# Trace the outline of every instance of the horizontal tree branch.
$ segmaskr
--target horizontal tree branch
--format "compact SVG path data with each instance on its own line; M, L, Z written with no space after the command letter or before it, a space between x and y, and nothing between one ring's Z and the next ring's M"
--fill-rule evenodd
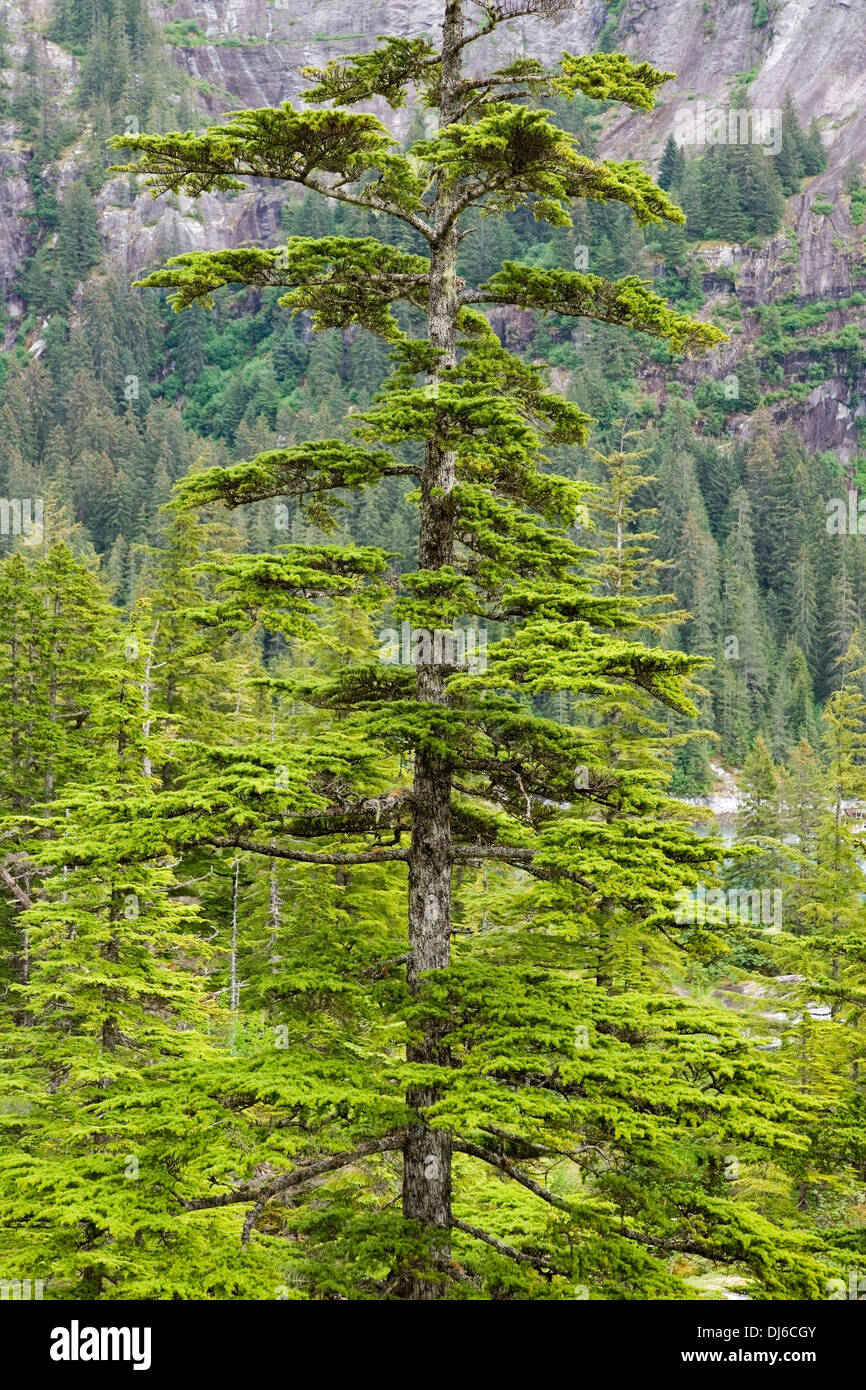
M576 883L591 892L596 892L597 888L595 884L574 871L545 866L535 865L534 861L537 851L528 848L478 844L452 846L452 854L455 861L463 861L477 859L496 859L513 863L535 876L546 880L561 879Z
M730 1263L732 1258L730 1252L712 1247L704 1242L685 1237L657 1238L625 1227L618 1233L639 1244L673 1253L693 1254L717 1262Z
M575 1162L579 1162L583 1155L589 1152L594 1152L600 1155L610 1168L611 1162L598 1145L585 1144L574 1150L559 1148L524 1139L523 1137L491 1124L478 1126L483 1131L508 1142L521 1144L532 1151L533 1155L539 1157L550 1155L565 1157Z
M234 495L227 493L215 495L213 500L218 500L230 510L256 502L278 497L307 497L350 487L344 470L334 469L326 476L315 478L306 477L286 478L275 478L272 483L264 482L256 488L248 488ZM379 477L406 476L420 477L421 465L397 464L381 467ZM226 283L249 283L240 281Z
M373 833L381 829L409 829L408 823L400 827L394 827L395 814L412 806L412 790L407 788L395 793L391 793L358 801L330 804L318 810L290 819L286 827L286 832L293 837L304 838L320 836L324 833L335 833L334 824L339 821L338 830L356 830ZM322 824L332 823L326 830L322 830Z
M400 956L392 957L379 961L361 971L356 978L363 979L377 979L385 978L388 967L398 967L407 964L410 958L408 953Z
M31 909L34 905L33 901L23 888L19 885L17 881L9 870L5 865L0 865L0 878L5 883L21 906L26 909Z
M540 1273L548 1277L555 1273L565 1274L565 1271L557 1270L541 1258L519 1250L480 1228L459 1219L454 1218L451 1222L451 1226L489 1245L499 1253L519 1263L528 1263Z
M375 198L358 196L347 193L339 180L327 185L308 177L302 178L289 176L288 181L298 183L324 196L329 197L364 208L372 208L404 221L416 229L428 242L433 240L434 234L433 229L424 219L396 205Z
M310 851L267 844L238 837L209 837L201 841L214 847L239 850L268 857L280 858L295 862L326 865L345 865L408 861L410 849L397 846L383 846L360 852ZM591 892L597 891L596 885L581 875L569 870L535 865L534 860L537 851L528 848L485 844L459 844L451 846L452 863L489 859L513 863L535 876L546 880L561 879L576 883Z
M409 851L405 848L384 847L367 851L351 853L306 851L255 842L240 838L210 837L201 842L217 848L235 849L274 858L281 858L296 862L327 865L369 864L390 861L408 861Z
M267 1199L262 1199L252 1207L246 1216L244 1221L241 1238L241 1242L242 1246L247 1245L255 1223L262 1214L267 1204Z
M558 1197L517 1167L512 1160L467 1141L455 1138L452 1142L452 1149L477 1158L497 1169L547 1203L558 1209L570 1214L571 1209L566 1201ZM703 1242L686 1237L655 1237L627 1228L621 1228L617 1234L645 1246L670 1252L693 1254L715 1261L729 1259L730 1255Z
M268 1201L283 1192L298 1187L315 1178L351 1165L360 1159L376 1154L401 1148L405 1140L405 1131L399 1130L376 1140L367 1141L350 1151L328 1155L304 1164L278 1177L254 1186L245 1186L216 1196L183 1200L181 1205L185 1211L205 1210L252 1202L260 1208Z
M497 1169L544 1201L562 1211L571 1214L571 1208L565 1200L560 1198L518 1168L512 1160L468 1141L456 1138L451 1141L453 1150L475 1157Z

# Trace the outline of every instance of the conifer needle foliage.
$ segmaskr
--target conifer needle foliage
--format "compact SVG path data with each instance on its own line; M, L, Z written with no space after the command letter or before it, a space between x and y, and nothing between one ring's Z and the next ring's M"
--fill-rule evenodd
M667 719L694 720L702 659L661 645L659 606L642 604L628 575L640 551L590 564L591 488L555 472L549 451L585 446L593 421L497 339L482 310L497 305L601 322L661 339L679 354L720 342L720 330L674 311L642 281L506 263L482 284L458 276L458 248L473 214L496 218L523 206L542 224L569 226L578 199L625 206L640 224L683 224L683 213L638 163L589 158L543 102L577 95L648 111L667 75L619 54L565 55L550 72L530 58L479 72L472 45L513 17L557 18L557 0L446 0L437 40L384 38L373 51L309 69L305 105L241 111L203 132L117 136L155 195L233 190L268 179L362 207L410 227L423 255L372 238L291 236L283 246L182 254L142 283L171 289L177 310L210 304L226 286L281 287L286 313L312 312L315 328L361 329L388 342L394 371L355 423L355 442L316 439L192 474L178 487L164 567L127 658L94 579L58 554L20 584L32 641L2 648L19 687L55 690L27 712L30 757L18 756L22 795L6 836L31 869L17 919L24 952L2 1038L11 1066L3 1162L9 1229L49 1265L60 1297L438 1299L685 1298L694 1261L747 1278L756 1297L819 1297L834 1253L789 1207L744 1201L726 1176L726 1158L792 1186L808 1160L810 1106L722 1009L673 995L660 984L668 955L720 950L716 930L675 920L676 892L712 875L721 845L694 832L665 790L672 768ZM400 476L416 486L418 546L410 572L397 575L386 550L332 539L342 495ZM324 537L251 555L194 539L190 514L271 501L297 505ZM432 127L404 150L378 117L355 109L373 98L424 103ZM260 664L248 642L263 629L313 656L280 668ZM385 660L372 636L382 619L410 633L415 660ZM472 662L454 635L471 630L490 636L486 662ZM68 725L81 701L93 747L69 746ZM76 753L59 802L48 781ZM548 717L551 699L571 701L570 722ZM611 465L630 504L626 454ZM63 591L53 634L44 596ZM4 715L19 738L22 707L13 700Z

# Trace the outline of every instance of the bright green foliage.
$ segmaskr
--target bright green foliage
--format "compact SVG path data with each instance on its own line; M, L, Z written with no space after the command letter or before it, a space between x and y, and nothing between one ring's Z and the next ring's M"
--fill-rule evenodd
M366 329L390 343L394 370L340 438L294 439L191 474L181 486L155 579L139 588L130 655L107 620L84 723L98 750L85 777L74 764L20 827L14 881L40 879L15 923L25 943L2 1024L12 1092L36 1095L34 1118L4 1113L11 1221L53 1271L59 1296L416 1299L562 1298L689 1297L684 1271L714 1266L747 1277L755 1297L819 1298L842 1251L803 1220L793 1190L809 1161L812 1105L719 1005L671 995L674 961L712 962L726 950L724 928L676 916L681 896L712 877L724 847L690 828L690 813L666 795L678 735L665 722L694 718L703 658L656 644L665 621L644 593L656 567L643 559L638 488L652 484L625 451L605 456L606 494L555 471L552 453L585 446L592 418L498 340L479 306L504 304L646 332L680 352L721 342L720 330L672 310L642 282L506 262L480 285L456 274L460 221L526 210L562 232L591 202L632 214L638 225L684 220L639 164L590 159L535 101L584 95L647 110L664 75L616 54L564 59L549 75L529 59L475 80L465 76L449 4L442 45L394 40L316 72L310 99L335 108L243 111L204 132L116 137L156 193L240 189L244 177L281 180L392 218L428 246L429 257L372 236L289 237L285 247L185 254L145 283L174 290L177 308L208 301L226 284L286 288L282 308L314 311L316 328ZM386 546L356 545L339 533L337 503L406 476L418 482L419 540L399 573ZM211 538L204 564L188 510L223 502L230 510L284 497L307 532L255 555ZM440 129L401 152L378 118L341 109L378 93L397 106L410 80L441 116ZM735 600L751 635L756 569L747 497L737 495L727 543L740 584ZM628 548L603 543L596 565L569 532L588 523L593 500L604 525L630 529ZM778 1201L752 1196L725 1171L733 1152L744 1175L771 1172ZM3 719L15 725L17 650L3 646ZM698 521L687 468L671 545ZM481 917L465 901L478 874L500 876ZM492 0L467 43L496 28L515 7ZM249 428L238 373L231 437ZM742 683L746 700L767 683L752 661ZM221 691L206 660L230 650ZM556 14L557 4L529 0L520 12ZM542 712L562 696L569 722ZM241 645L254 631L267 660ZM442 1197L430 1216L425 1181Z
M515 303L522 307L583 316L609 323L634 326L668 340L672 350L681 352L690 348L702 349L715 346L725 335L711 325L683 318L672 311L635 276L611 284L595 276L563 271L535 272L507 262L483 288L480 300Z

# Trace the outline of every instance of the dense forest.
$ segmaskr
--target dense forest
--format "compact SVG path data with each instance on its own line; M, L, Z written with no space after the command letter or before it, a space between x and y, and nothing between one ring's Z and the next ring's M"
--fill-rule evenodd
M806 446L795 408L829 377L860 384L866 270L845 298L742 303L735 272L706 247L790 237L786 209L828 165L822 129L786 95L774 153L753 144L665 145L657 169L600 153L605 123L617 108L649 114L671 75L617 50L615 15L589 55L468 62L475 44L519 15L542 27L569 7L554 0L446 0L431 38L382 37L371 51L306 68L304 100L210 119L166 45L197 42L193 20L158 31L142 0L57 0L45 37L77 61L74 100L61 119L37 43L13 65L7 20L0 31L0 117L29 145L27 257L8 278L0 410L0 824L0 1275L43 1281L48 1300L770 1300L843 1298L866 1256L866 639L861 457ZM105 258L99 220L109 179L164 206L260 186L276 201L279 233L268 245L217 246L188 251L160 232L151 262L129 275ZM866 216L864 169L849 160L840 195L855 230ZM723 784L737 791L730 826L702 807ZM748 73L731 103L749 111Z

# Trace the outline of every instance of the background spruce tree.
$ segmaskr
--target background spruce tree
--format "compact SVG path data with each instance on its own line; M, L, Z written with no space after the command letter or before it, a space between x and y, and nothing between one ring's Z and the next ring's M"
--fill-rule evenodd
M675 187L679 187L685 167L685 159L673 135L669 134L660 160L658 180L659 186L668 191Z

